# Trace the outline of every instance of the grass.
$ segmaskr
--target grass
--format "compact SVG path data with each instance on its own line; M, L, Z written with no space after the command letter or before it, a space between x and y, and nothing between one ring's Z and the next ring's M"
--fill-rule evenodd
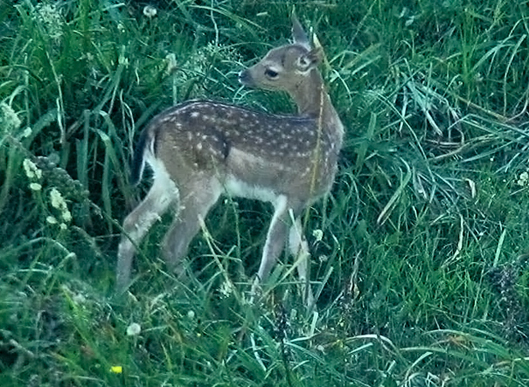
M153 0L158 15L149 18L143 14L144 3L103 0L2 2L0 9L0 384L4 386L322 386L529 386L529 269L529 178L527 106L529 102L529 2L520 0L402 1L253 2L240 0L212 2ZM227 199L213 210L189 254L191 282L183 285L166 270L159 256L159 244L169 219L164 219L147 238L136 261L136 280L126 298L114 297L114 268L121 221L150 183L136 189L128 186L129 161L136 138L148 119L162 109L189 98L212 98L276 112L294 111L288 97L239 87L236 74L272 47L287 41L293 6L304 24L313 28L326 51L326 62L322 67L333 100L347 130L339 174L330 197L309 209L306 231L312 251L312 279L319 295L317 313L306 314L287 258L273 273L262 304L254 305L246 301L272 210L264 203Z

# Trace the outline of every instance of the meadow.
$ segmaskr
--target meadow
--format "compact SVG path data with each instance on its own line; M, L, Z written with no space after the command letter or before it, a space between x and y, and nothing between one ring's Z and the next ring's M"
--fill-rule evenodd
M529 4L528 0L329 0L325 1L187 0L127 1L103 0L0 1L0 386L436 386L526 386L529 382ZM164 216L145 240L135 262L134 281L126 295L115 295L115 267L122 220L150 187L148 175L137 188L129 185L130 159L139 134L150 118L169 106L193 98L209 98L276 113L293 113L296 109L287 95L243 88L236 74L262 57L270 48L289 42L292 11L316 36L326 52L321 68L332 99L346 129L338 176L329 197L314 204L303 217L312 255L311 274L318 307L309 313L304 309L291 257L283 256L257 302L249 302L249 292L258 264L272 210L269 204L227 197L215 207L188 253L190 281L182 284L166 267L160 255L160 242L171 218Z

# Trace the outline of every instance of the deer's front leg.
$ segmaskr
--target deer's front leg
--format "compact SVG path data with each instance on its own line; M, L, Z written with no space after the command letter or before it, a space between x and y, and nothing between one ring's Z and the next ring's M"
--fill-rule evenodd
M286 245L288 237L288 232L291 222L291 218L290 211L293 211L294 217L298 216L300 211L303 206L299 204L289 202L286 196L280 195L274 204L275 210L267 235L267 237L263 251L261 263L258 271L257 276L252 288L252 295L256 292L260 282L266 281L273 267Z
M310 310L314 304L314 299L310 284L310 253L307 242L304 236L300 219L298 216L290 229L289 240L289 245L290 251L293 256L297 266L298 274L301 283L302 295L305 306Z
M289 218L288 217L287 198L283 195L278 197L275 204L275 211L271 221L262 255L261 263L257 275L257 281L254 287L255 287L258 281L266 281L279 256L283 250L286 244Z

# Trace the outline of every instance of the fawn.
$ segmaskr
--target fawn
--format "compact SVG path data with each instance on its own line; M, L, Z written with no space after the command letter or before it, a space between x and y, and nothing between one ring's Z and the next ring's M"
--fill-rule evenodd
M330 191L337 169L337 158L342 145L344 129L325 89L321 75L317 68L323 54L320 47L313 48L298 20L293 17L293 43L272 49L260 62L238 74L242 85L264 89L286 91L297 104L298 114L293 116L269 114L229 104L209 101L189 101L165 110L152 119L140 137L132 162L132 184L138 184L146 162L152 167L154 180L146 197L124 220L122 236L118 251L117 286L122 292L128 285L135 246L139 244L152 225L170 208L176 212L176 217L164 239L163 254L169 268L178 273L183 273L182 259L186 254L189 244L200 228L200 223L222 194L271 202L275 209L269 228L254 288L268 277L279 256L288 243L290 251L297 260L297 269L303 288L303 301L310 306L314 302L309 283L308 246L301 232L300 216L306 207Z

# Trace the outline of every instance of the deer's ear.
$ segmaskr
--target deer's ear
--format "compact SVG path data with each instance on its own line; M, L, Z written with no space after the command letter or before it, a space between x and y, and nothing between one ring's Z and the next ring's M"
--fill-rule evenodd
M292 16L292 24L293 22L292 33L294 43L301 45L307 48L308 49L310 49L310 44L309 39L306 33L300 23L296 15L294 13Z
M319 47L311 50L307 53L299 57L296 64L299 70L305 72L310 70L313 68L317 67L322 60L323 54L322 49Z

